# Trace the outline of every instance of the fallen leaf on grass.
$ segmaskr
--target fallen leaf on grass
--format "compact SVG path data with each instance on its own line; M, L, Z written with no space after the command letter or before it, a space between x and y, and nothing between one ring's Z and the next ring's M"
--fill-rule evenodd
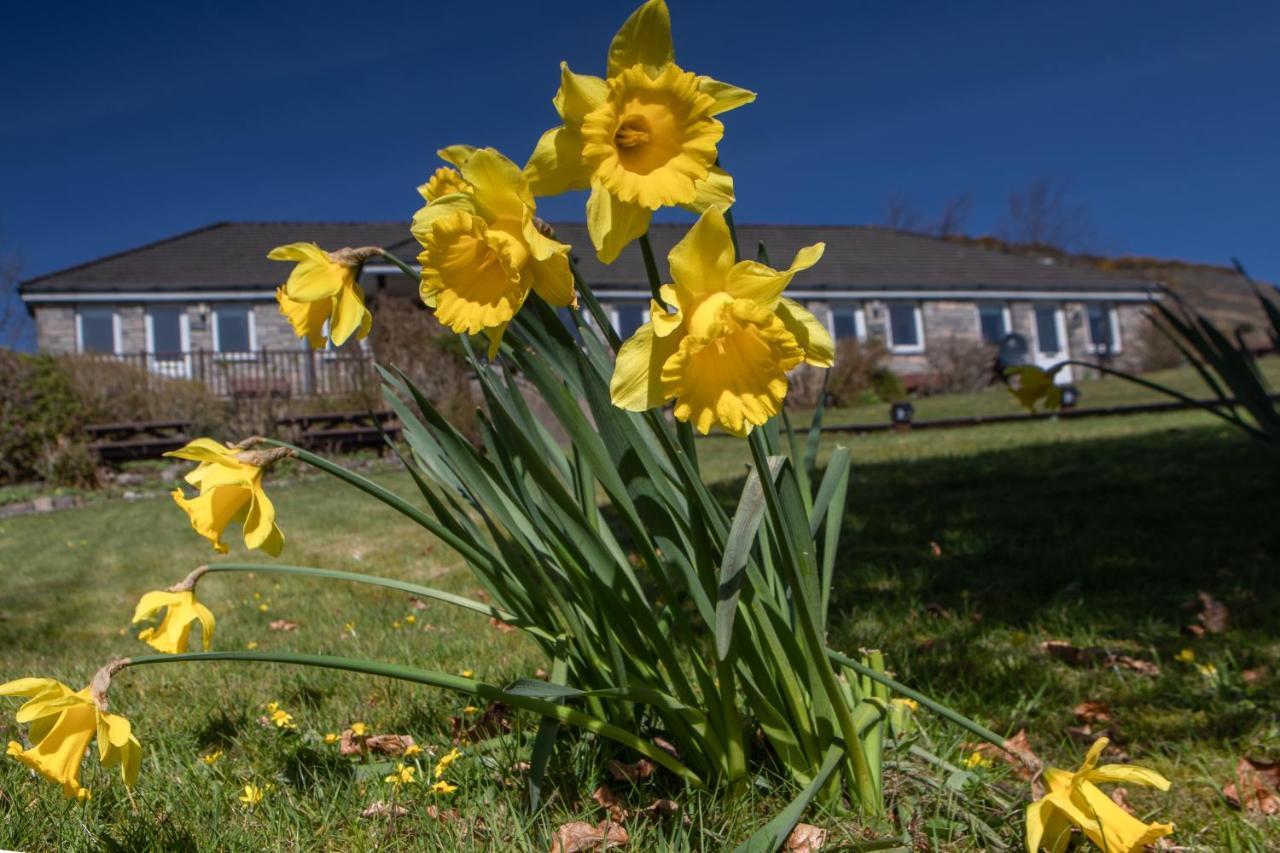
M635 781L648 778L653 775L656 768L653 762L645 758L642 758L631 764L624 763L616 759L610 760L607 766L611 776L618 781Z
M1097 665L1125 668L1146 675L1157 676L1161 673L1159 667L1152 662L1134 658L1127 655L1111 653L1100 647L1077 647L1066 641L1053 640L1041 642L1041 648L1045 653L1070 665L1079 667Z
M618 797L607 784L600 784L592 794L592 799L599 805L608 810L610 819L615 822L623 822L630 814Z
M1229 629L1230 612L1226 605L1216 599L1208 592L1200 591L1197 595L1201 608L1196 617L1204 631L1213 634L1223 634Z
M1226 785L1223 791L1225 797L1230 805L1252 813L1270 815L1280 813L1280 762L1268 762L1242 757L1238 763L1235 775L1235 781Z
M377 752L391 756L398 756L404 754L410 747L415 745L414 738L410 735L384 734L368 736L364 741L364 748L371 753Z
M811 853L822 849L827 839L828 831L813 825L802 823L798 823L787 838L784 848L789 853Z
M278 619L269 623L270 630L287 632L296 631L299 627L299 623L285 619Z
M558 828L554 833L550 853L581 853L585 851L603 850L627 844L630 837L623 827L606 820L595 826L579 821L567 823Z
M366 807L361 813L361 818L384 817L400 817L408 814L408 809L398 804L388 804L387 802L379 800Z
M1105 702L1094 700L1084 700L1076 705L1073 712L1078 722L1088 724L1103 722L1109 722L1112 718L1109 707Z
M416 596L409 596L409 604L413 609L418 610L426 609L427 605L426 602Z
M1255 685L1261 682L1266 678L1268 671L1264 665L1257 667L1246 669L1241 672L1241 678L1246 684Z
M477 743L512 731L513 725L510 719L510 708L503 703L495 702L490 704L471 727L464 727L464 720L460 717L451 717L452 741L455 745L466 743Z
M1086 746L1090 746L1100 738L1106 737L1109 741L1104 750L1102 755L1119 763L1126 763L1131 760L1129 755L1116 744L1123 742L1121 734L1115 729L1111 727L1104 727L1095 730L1090 724L1077 727L1068 727L1067 731L1070 736Z
M1128 801L1126 788L1118 787L1111 790L1109 795L1111 800L1122 809L1130 815L1136 814L1135 810L1131 807Z
M935 541L930 541L929 544L930 550L933 557L937 558L942 556L942 550L940 545Z
M673 744L666 740L660 737L653 737L653 744L669 754L673 757L678 759L681 757L679 752Z
M490 617L489 624L492 627L503 633L508 633L516 631L516 627L500 620L496 617Z
M961 748L966 751L970 751L992 761L998 760L1011 767L1016 775L1023 780L1030 781L1037 777L1044 765L1032 749L1025 728L1004 741L1004 749L988 742L973 744L963 744Z
M680 806L676 801L669 799L661 798L655 800L641 810L645 815L656 818L664 818L680 813Z

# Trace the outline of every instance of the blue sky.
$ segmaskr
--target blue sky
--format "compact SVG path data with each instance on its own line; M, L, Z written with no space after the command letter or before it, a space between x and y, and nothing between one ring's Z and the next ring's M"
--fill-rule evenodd
M1215 262L1239 255L1259 277L1280 282L1280 3L1064 3L673 2L676 55L680 65L760 92L757 103L726 115L722 159L737 181L739 222L879 222L889 193L903 193L929 214L951 195L972 192L971 232L994 231L1008 192L1042 176L1069 182L1073 199L1088 205L1100 249ZM408 219L418 201L414 188L436 165L434 149L454 141L496 146L520 162L555 118L551 105L561 58L581 72L602 73L608 40L633 6L631 2L313 3L25 4L7 10L0 45L0 248L20 258L25 278L216 221ZM543 201L547 218L582 219L581 196Z

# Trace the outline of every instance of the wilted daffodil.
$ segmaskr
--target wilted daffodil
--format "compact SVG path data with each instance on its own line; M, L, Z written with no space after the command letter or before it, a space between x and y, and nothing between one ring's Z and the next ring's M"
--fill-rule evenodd
M1014 397L1030 412L1035 413L1037 403L1043 402L1046 410L1058 410L1062 405L1062 389L1055 384L1052 373L1034 365L1020 365L1006 369L1005 377L1016 380L1016 384L1010 384L1010 390Z
M627 410L640 411L675 400L675 417L693 423L705 435L715 423L741 437L779 412L788 387L787 372L801 362L828 368L834 358L834 344L826 328L806 309L781 295L795 274L816 264L825 249L821 243L799 250L788 270L779 271L754 261L733 262L734 250L722 209L710 208L668 255L674 283L661 287L663 303L652 301L651 318L619 351L611 384L612 403Z
M199 462L199 466L185 477L186 482L198 488L200 493L189 500L180 488L170 492L175 501L188 515L195 531L211 541L216 552L225 553L229 550L220 537L229 523L242 523L246 548L261 550L272 556L278 556L284 544L283 534L276 525L274 507L262 488L263 469L289 452L284 450L257 451L226 447L209 438L198 438L179 450L167 452L163 455Z
M335 346L342 346L353 334L358 338L366 337L372 325L372 315L365 304L363 291L357 280L362 262L380 252L378 248L345 249L330 253L311 243L294 243L272 249L268 254L268 259L297 262L287 282L276 291L281 313L289 320L298 337L305 337L312 348L324 347L327 322L329 338Z
M608 54L607 79L576 74L562 62L560 89L552 101L564 124L544 133L524 170L536 195L551 195L577 189L591 189L587 205L588 229L600 260L611 263L628 243L646 232L653 211L661 207L680 205L700 211L711 204L730 205L734 199L732 178L715 165L724 126L713 116L755 100L755 93L686 71L675 64L669 13L664 0L648 0L627 19L612 41Z
M459 172L441 170L420 190L429 203L415 214L411 231L425 249L418 257L422 269L420 295L442 324L461 334L488 334L490 356L496 353L505 329L532 290L553 306L577 305L568 256L570 247L543 234L534 216L535 202L520 168L496 150L454 146L440 151L440 156L458 167Z
M8 742L7 754L51 781L61 784L67 798L88 799L89 791L80 784L80 768L90 743L96 735L100 760L105 767L120 766L125 785L132 785L137 779L142 747L133 735L128 719L105 711L105 698L91 686L77 692L58 681L46 678L22 678L0 685L0 696L21 696L29 698L16 712L17 723L29 723L28 736L31 746L25 749L15 741Z
M1172 824L1144 823L1127 812L1096 786L1097 783L1126 783L1154 787L1162 791L1170 789L1170 782L1155 771L1130 765L1095 765L1109 742L1104 736L1092 744L1079 770L1073 773L1055 768L1045 769L1044 780L1050 790L1046 796L1030 805L1027 810L1027 848L1032 853L1038 853L1042 847L1054 853L1066 850L1071 841L1073 826L1078 828L1097 846L1108 853L1137 853L1173 831Z
M194 622L200 622L203 650L210 650L215 624L214 615L207 607L196 600L193 589L176 591L168 590L148 592L139 600L132 620L134 624L154 618L161 611L165 611L159 626L144 628L137 637L158 651L171 654L187 652L189 635Z

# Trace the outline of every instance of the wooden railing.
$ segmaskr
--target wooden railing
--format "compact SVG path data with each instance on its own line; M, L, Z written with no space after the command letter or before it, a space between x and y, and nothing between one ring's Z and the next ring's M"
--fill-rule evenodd
M355 349L350 352L298 350L261 350L250 352L220 352L198 351L183 353L94 354L82 356L97 361L112 362L136 367L150 377L193 380L202 383L213 395L235 399L264 398L337 397L362 393L377 385L378 378L371 353Z

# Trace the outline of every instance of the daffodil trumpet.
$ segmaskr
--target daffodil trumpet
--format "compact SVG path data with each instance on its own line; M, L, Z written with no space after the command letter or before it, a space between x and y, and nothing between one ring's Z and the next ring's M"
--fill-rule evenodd
M335 346L342 346L353 336L360 340L369 334L373 315L365 303L365 295L358 281L364 263L371 258L383 255L382 248L371 246L327 251L312 243L295 243L273 248L267 257L272 260L296 262L285 284L277 288L276 295L280 312L290 323L299 338L305 338L312 348L323 348L327 340Z
M235 445L223 445L209 438L197 438L178 450L167 452L163 455L197 462L198 466L183 479L200 491L197 496L188 499L181 488L170 492L176 504L186 512L196 532L208 539L217 553L227 553L228 547L222 540L222 535L228 525L236 521L242 525L246 547L259 550L276 557L284 546L284 535L275 523L275 508L263 489L262 480L264 472L281 459L295 454L293 450L281 447L259 450L250 448L264 439L253 437Z

